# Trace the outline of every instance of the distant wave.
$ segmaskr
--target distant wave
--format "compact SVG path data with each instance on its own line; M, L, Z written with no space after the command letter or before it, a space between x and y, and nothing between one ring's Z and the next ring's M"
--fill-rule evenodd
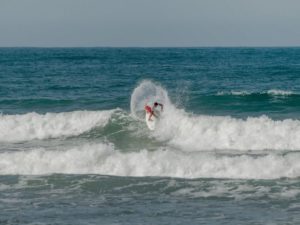
M270 153L266 155L226 155L220 156L212 153L194 152L185 152L168 149L158 149L155 151L142 150L138 152L122 152L115 149L112 144L88 144L81 146L65 148L54 151L48 151L42 148L25 151L10 152L0 153L0 174L46 174L57 173L80 174L95 174L125 176L162 176L188 178L231 178L254 179L274 179L283 177L294 178L300 176L300 169L299 165L300 157L300 153L288 153L284 155Z
M49 113L43 114L33 113L29 113L22 115L0 115L0 142L12 142L27 141L35 139L43 139L65 137L72 136L76 136L92 129L99 126L105 126L108 121L114 110L109 110L105 111L78 111L58 113Z
M250 95L251 93L247 91L233 91L227 92L221 91L216 94L217 96L232 95Z
M290 91L281 90L275 89L271 89L273 90L268 90L267 93L271 95L291 95L295 94L294 92Z
M261 92L257 92L241 91L233 91L225 92L227 91L218 92L216 95L220 96L227 95L246 96L249 95L265 95L278 96L282 96L297 95L297 93L295 93L292 91L282 90L276 89L272 89L270 90L269 90Z

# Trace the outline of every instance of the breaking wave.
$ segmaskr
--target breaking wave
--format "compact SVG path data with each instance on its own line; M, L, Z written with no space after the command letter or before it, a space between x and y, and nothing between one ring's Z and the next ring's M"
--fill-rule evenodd
M138 86L134 91L131 100L131 113L136 114L136 92L140 96L149 97L153 99L164 99L165 109L155 131L152 135L157 139L161 141L166 141L171 145L185 151L227 150L300 150L300 121L291 119L279 120L273 120L266 116L254 117L250 117L246 119L238 119L227 116L219 116L197 115L185 112L185 110L176 108L169 99L167 91L162 87L155 84L149 81L145 81ZM155 90L153 95L147 90Z
M150 81L142 81L135 89L131 95L130 112L118 109L99 111L79 111L60 113L48 113L44 114L30 113L22 115L0 115L0 143L12 143L37 139L42 141L50 138L75 137L84 133L90 134L80 138L77 142L72 139L68 141L62 139L59 145L52 146L44 145L32 145L12 151L2 145L0 153L0 174L46 174L57 173L80 174L96 174L122 176L162 176L188 178L231 178L254 179L275 179L283 177L295 178L300 176L299 162L300 158L300 120L287 119L283 120L274 120L266 116L241 119L225 116L214 116L194 114L178 108L172 103L165 88ZM155 131L149 131L143 120L143 108L145 103L152 105L155 100L165 104L164 110L157 124Z
M29 113L22 115L0 115L0 142L12 142L27 141L35 139L43 139L76 136L92 129L99 126L105 126L107 123L114 110L110 110L106 111L80 111L57 113L49 113L43 114L33 113Z
M300 176L300 169L299 165L300 155L292 152L285 154L274 154L276 153L257 155L220 155L212 153L194 152L188 153L172 149L158 149L155 151L142 150L138 152L123 152L115 149L112 144L101 144L91 144L52 151L48 151L42 148L25 151L10 152L0 153L0 174L45 174L56 173L79 174L95 174L125 176L162 176L188 178L227 178L260 179L271 179L285 177L293 178Z

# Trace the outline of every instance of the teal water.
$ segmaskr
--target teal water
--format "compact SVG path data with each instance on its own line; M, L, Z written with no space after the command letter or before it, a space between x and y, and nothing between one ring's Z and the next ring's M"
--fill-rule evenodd
M300 48L48 48L0 48L0 224L204 224L299 224L300 176ZM163 102L165 109L154 131L149 131L145 124L143 106L156 100Z

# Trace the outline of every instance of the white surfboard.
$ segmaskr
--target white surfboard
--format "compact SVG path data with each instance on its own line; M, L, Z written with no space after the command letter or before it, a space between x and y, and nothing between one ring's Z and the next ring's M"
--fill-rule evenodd
M160 114L159 111L155 110L154 112L158 117L155 117L154 114L151 118L151 120L149 120L150 115L151 114L147 112L145 115L145 120L147 125L150 130L155 130L155 128L159 118L159 114Z

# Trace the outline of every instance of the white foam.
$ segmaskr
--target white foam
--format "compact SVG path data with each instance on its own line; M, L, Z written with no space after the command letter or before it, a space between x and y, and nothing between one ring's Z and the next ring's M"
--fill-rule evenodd
M57 137L75 136L81 134L99 126L105 126L109 119L111 115L114 111L111 110L106 111L79 111L59 113L49 113L43 114L33 113L29 113L22 115L0 115L0 142L11 142L26 141L36 139L59 138Z
M281 120L273 120L265 116L251 118L251 116L245 120L221 116L220 117L214 116L194 115L186 113L182 110L174 109L174 107L170 106L171 110L169 111L166 109L165 113L157 127L157 129L153 135L158 139L163 141L167 141L172 145L187 151L220 150L300 150L300 121L291 119Z
M289 198L296 198L299 194L300 196L300 190L297 188L291 189L283 188L283 189L279 195L276 197Z
M270 95L280 95L284 96L291 95L294 93L292 91L288 91L276 89L272 89L270 90L269 90L266 92Z
M276 96L285 96L294 94L294 92L285 90L275 89L270 89L270 90L259 92L251 92L243 90L239 91L236 91L232 90L228 92L224 91L221 91L217 93L217 96L230 95L243 96L255 94L266 94Z
M243 96L247 95L251 95L251 92L245 91L235 91L231 90L233 91L227 92L221 91L217 93L218 96L229 95L238 95L236 96L240 95Z
M244 155L226 155L222 156L211 153L197 152L188 152L176 151L171 149L151 151L144 150L126 153L115 150L111 144L91 144L52 151L41 149L33 149L29 151L9 152L0 153L0 174L41 174L60 173L83 174L96 174L126 176L162 176L188 178L235 178L268 179L284 177L294 178L300 176L300 168L299 163L300 157L300 153L291 153L282 155L271 153L267 155L256 156Z

